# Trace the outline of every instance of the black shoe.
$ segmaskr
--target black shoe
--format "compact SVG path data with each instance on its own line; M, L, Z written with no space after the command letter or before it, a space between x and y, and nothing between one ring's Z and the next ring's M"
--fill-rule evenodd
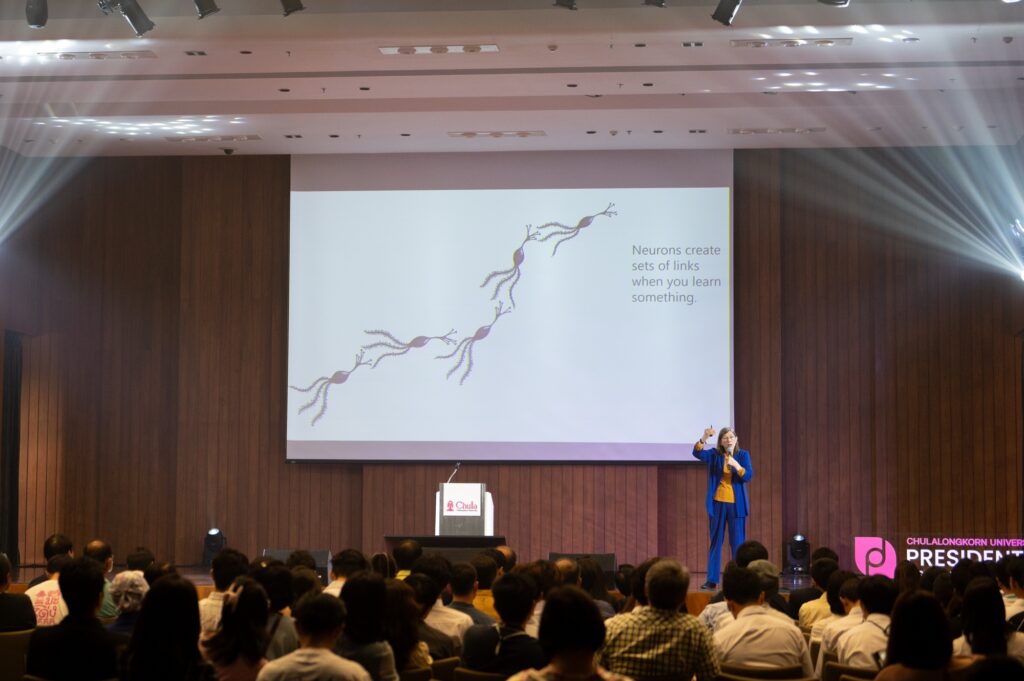
M699 588L702 591L716 591L718 587L717 583L713 583L708 581L702 584Z

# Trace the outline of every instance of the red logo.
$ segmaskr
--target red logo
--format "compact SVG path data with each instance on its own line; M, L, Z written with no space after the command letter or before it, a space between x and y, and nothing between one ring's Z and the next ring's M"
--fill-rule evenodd
M449 511L453 511L454 509L454 504L452 500L448 500L447 505L447 510Z

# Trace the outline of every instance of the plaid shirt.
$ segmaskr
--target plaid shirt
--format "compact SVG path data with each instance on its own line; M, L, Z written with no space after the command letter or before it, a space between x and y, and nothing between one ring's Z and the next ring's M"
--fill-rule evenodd
M696 618L687 614L654 608L646 608L638 612L616 616L606 621L606 635L604 647L600 654L601 664L612 672L641 680L646 678L672 676L688 679L695 675L699 681L712 681L720 674L720 667L710 631Z

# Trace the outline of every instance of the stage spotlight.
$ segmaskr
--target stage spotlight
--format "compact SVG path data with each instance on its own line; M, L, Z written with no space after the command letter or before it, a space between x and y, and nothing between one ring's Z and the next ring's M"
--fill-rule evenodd
M644 0L643 4L646 6L654 6L664 8L666 7L666 0Z
M45 27L48 20L48 9L47 0L26 0L26 16L29 27L37 29Z
M111 14L114 10L119 10L135 33L137 37L141 37L146 33L154 28L155 24L151 21L139 4L137 0L98 0L98 7L105 14Z
M818 0L819 3L835 7L846 7L850 5L850 0Z
M712 16L714 20L727 26L731 25L742 4L742 0L720 0L716 9Z
M204 539L202 565L205 566L210 566L214 557L227 546L227 540L223 533L217 528L211 528L207 533Z
M194 5L199 19L202 19L211 14L217 13L221 10L216 4L214 0L194 0Z
M578 8L575 0L555 0L555 6L562 7L566 9L573 10L577 10Z
M810 561L810 545L805 536L799 533L793 535L792 539L784 544L784 565L783 572L792 575L809 573Z
M281 4L284 16L286 17L295 12L304 10L305 8L300 0L281 0Z

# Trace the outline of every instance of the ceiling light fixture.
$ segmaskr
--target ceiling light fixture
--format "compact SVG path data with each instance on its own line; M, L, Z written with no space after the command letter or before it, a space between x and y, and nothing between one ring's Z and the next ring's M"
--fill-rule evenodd
M666 0L644 0L643 4L646 6L653 6L662 8L666 7Z
M193 0L196 11L199 19L202 19L212 14L219 12L220 8L216 4L214 0Z
M578 8L575 0L555 0L554 6L562 7L566 9L573 10L577 10Z
M284 16L288 16L293 13L304 10L305 8L300 0L280 0Z
M742 4L742 0L720 0L712 16L714 20L726 26L730 26L733 22Z
M29 26L36 29L45 27L48 19L48 9L47 0L26 0L26 18Z
M108 15L116 10L120 12L135 33L137 37L141 37L156 26L149 18L136 0L98 0L98 6L103 14Z
M818 0L819 3L830 6L835 7L848 7L850 3L850 0Z

